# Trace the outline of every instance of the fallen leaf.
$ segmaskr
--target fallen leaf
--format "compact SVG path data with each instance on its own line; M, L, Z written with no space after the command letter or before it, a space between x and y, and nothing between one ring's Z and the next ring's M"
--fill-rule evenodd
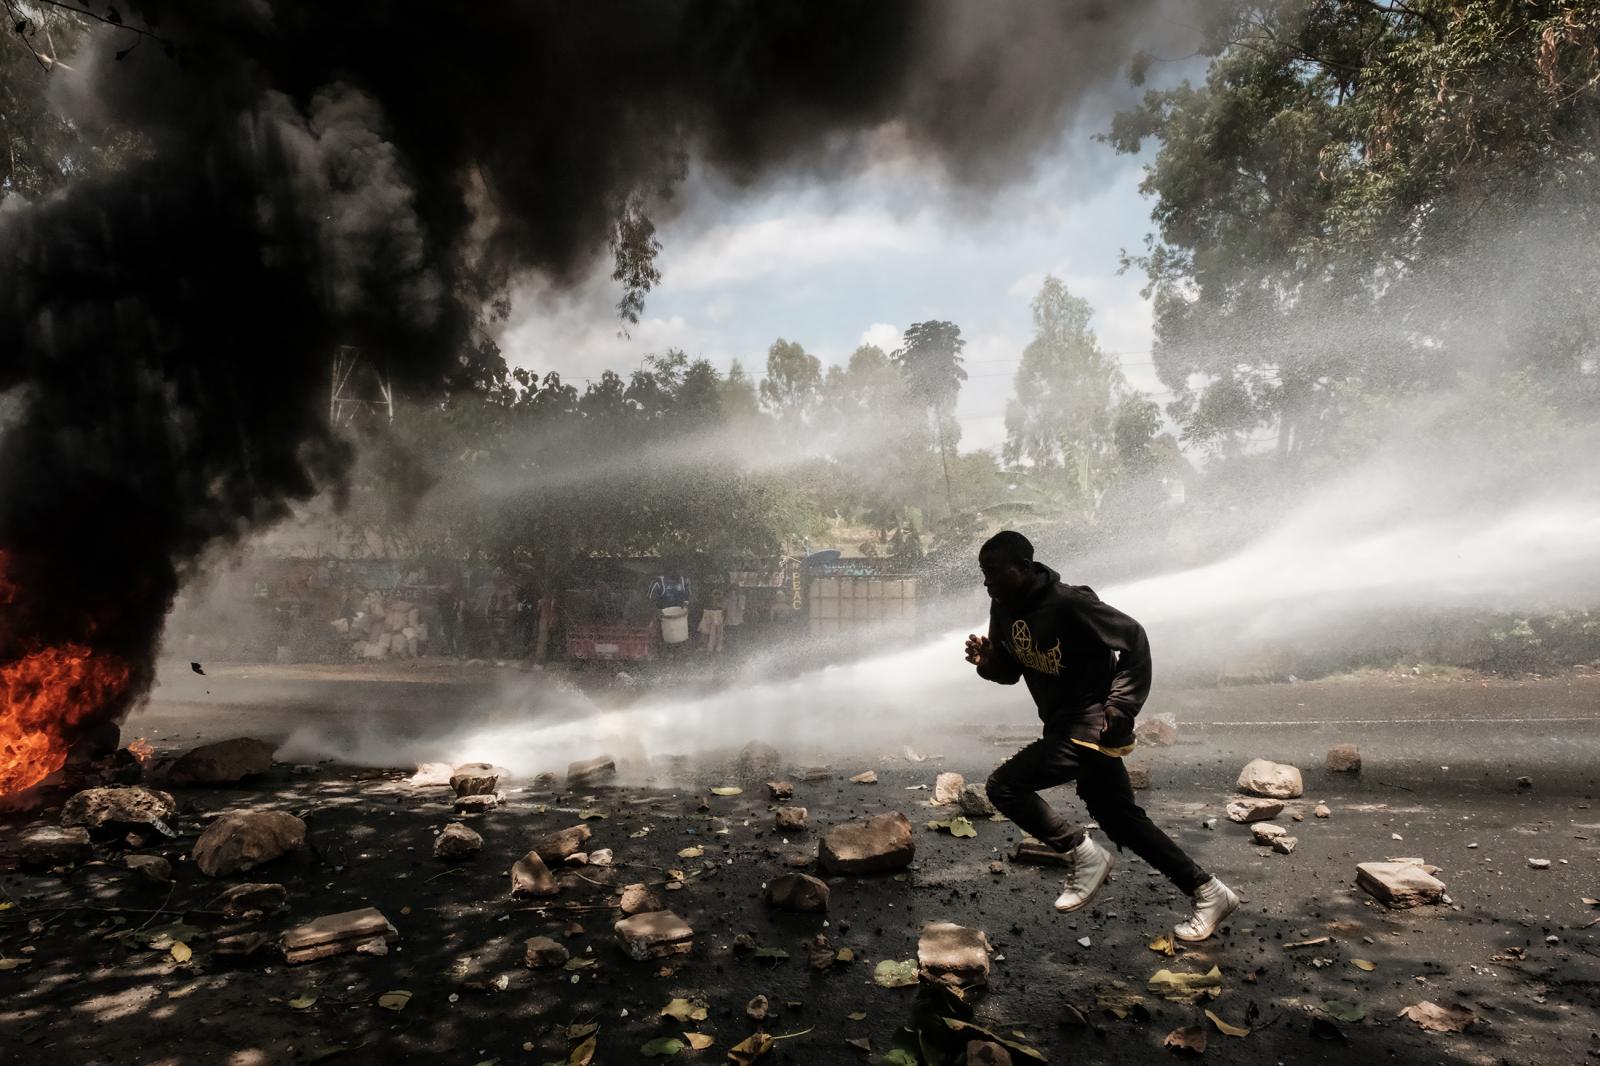
M181 964L189 961L192 957L192 949L184 942L179 940L173 942L170 948L170 954L174 961Z
M896 1048L886 1053L877 1060L877 1066L920 1066L919 1060L912 1051Z
M33 960L26 958L0 958L0 972L8 972L30 963Z
M1134 993L1122 992L1107 992L1097 997L1097 1009L1105 1010L1119 1020L1125 1020L1131 1015L1142 1021L1148 1018L1148 1009L1144 1007L1142 997Z
M860 1038L848 1038L844 1041L847 1045L855 1047L868 1054L872 1054L872 1048L870 1038L862 1037Z
M0 911L8 910L13 908L15 904L10 901L0 901Z
M671 1017L681 1022L706 1020L708 1013L707 1007L684 998L674 998L660 1012L661 1016Z
M854 1012L847 1015L847 1019L854 1021L860 1021L864 1020L868 1017L867 1012L862 1011L860 1012Z
M774 1038L765 1033L757 1032L729 1049L729 1060L743 1066L747 1066L766 1054L773 1046Z
M1441 1006L1430 1001L1423 1001L1403 1008L1398 1016L1408 1018L1425 1030L1437 1032L1461 1032L1468 1028L1477 1018L1470 1009L1458 1006Z
M599 1027L597 1023L587 1023L585 1024L577 1024L567 1027L566 1036L568 1040L581 1040L596 1033Z
M742 795L743 789L735 786L722 786L713 788L709 791L714 795L726 797Z
M684 1038L692 1049L697 1050L703 1050L712 1046L714 1042L714 1038L708 1034L691 1032L684 1034Z
M1163 1046L1180 1053L1199 1055L1205 1052L1207 1041L1205 1030L1198 1026L1190 1026L1170 1031L1163 1041Z
M1322 1003L1321 1009L1328 1017L1338 1021L1349 1023L1356 1023L1362 1021L1366 1015L1365 1009L1357 1004L1346 1001L1330 1000Z
M566 1066L590 1066L597 1050L597 1038L591 1035L571 1051Z
M1355 958L1351 960L1353 965L1362 970L1368 972L1375 971L1376 965L1372 962L1368 960L1359 958Z
M404 1009L412 997L413 993L407 990L396 990L381 994L377 999L377 1005L385 1009L398 1012Z
M1088 1023L1088 1019L1081 1010L1072 1004L1068 1003L1063 1005L1059 1023L1065 1026L1076 1027L1085 1027Z
M874 972L874 980L879 986L889 988L906 987L917 984L917 964L915 960L907 960L899 961L885 960L878 963Z
M1151 950L1168 957L1174 957L1177 951L1171 936L1163 935L1155 938L1146 946Z
M667 1057L676 1055L687 1046L683 1041L674 1037L659 1037L648 1042L640 1048L640 1053L648 1057Z
M834 956L834 961L838 963L851 963L854 959L854 954L853 949L846 947L838 949Z
M697 846L691 846L678 851L676 855L680 858L697 858L703 855L704 851L703 847Z
M790 957L789 953L784 949L772 947L759 947L753 955L757 958L780 960L787 959Z
M629 834L629 839L641 839L647 836L651 830L648 826Z
M951 1017L940 1018L950 1030L976 1034L982 1038L1001 1045L1010 1051L1041 1061L1046 1061L1042 1053L1024 1043L1003 1037L974 1023Z
M604 820L609 817L608 813L602 810L594 808L579 810L578 815L581 820Z
M318 1001L318 996L314 993L306 992L287 1001L287 1005L292 1008L298 1010L303 1010L308 1009Z
M945 830L953 837L977 837L977 831L968 818L963 815L955 818L942 820L932 820L926 823L927 828L931 830Z
M1227 1022L1210 1010L1205 1010L1204 1014L1215 1026L1219 1031L1231 1037L1244 1037L1249 1035L1250 1029L1246 1027L1237 1026Z
M568 971L574 971L594 966L596 962L592 959L580 956L571 958L564 964L564 969Z
M1588 906L1600 906L1600 899L1589 897L1581 897L1581 902ZM9 904L0 905L0 909L5 909Z
M1220 989L1223 983L1220 969L1214 965L1211 970L1204 974L1179 973L1164 969L1160 970L1148 980L1147 989L1175 1002L1190 1001L1212 989Z

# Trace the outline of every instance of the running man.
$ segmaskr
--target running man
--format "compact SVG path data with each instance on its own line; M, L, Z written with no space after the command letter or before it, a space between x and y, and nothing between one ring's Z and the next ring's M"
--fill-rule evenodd
M1069 874L1055 907L1070 912L1089 904L1108 877L1114 858L1080 827L1066 820L1037 794L1042 790L1074 781L1088 812L1112 842L1142 857L1193 899L1193 913L1174 928L1175 935L1186 942L1207 940L1240 902L1233 891L1198 865L1137 806L1122 758L1134 749L1134 721L1151 688L1151 658L1145 631L1136 621L1100 601L1091 589L1064 584L1057 573L1033 560L1033 545L1020 532L1002 531L983 544L978 559L992 603L989 634L967 638L966 658L984 679L1006 685L1024 679L1043 722L1043 735L997 768L987 781L987 794L998 809L1027 833L1067 856Z

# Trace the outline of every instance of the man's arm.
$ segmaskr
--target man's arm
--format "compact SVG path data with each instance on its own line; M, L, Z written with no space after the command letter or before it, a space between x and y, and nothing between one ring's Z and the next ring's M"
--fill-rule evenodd
M1022 667L998 640L994 625L991 620L989 636L981 639L981 650L976 662L977 672L979 676L996 683L1010 685L1018 682L1022 674Z
M1143 627L1132 618L1098 600L1080 604L1079 615L1102 642L1117 652L1117 663L1106 704L1109 711L1119 712L1131 719L1136 716L1148 697L1151 688L1153 672L1149 643Z

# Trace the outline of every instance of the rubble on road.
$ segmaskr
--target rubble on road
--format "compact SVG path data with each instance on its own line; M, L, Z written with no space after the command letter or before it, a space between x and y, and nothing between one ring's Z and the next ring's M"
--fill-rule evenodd
M638 914L618 920L612 927L620 945L629 957L637 961L689 954L693 945L693 930L684 920L670 911L663 910Z
M645 883L636 883L625 886L622 890L620 900L620 908L623 915L627 916L664 910L665 906L661 899Z
M592 759L572 762L567 769L566 786L569 791L579 791L607 786L614 783L617 775L615 760L611 755L603 755Z
M833 772L827 767L822 767L810 767L804 768L799 772L798 777L802 782L813 783L830 780Z
M876 784L878 780L875 770L868 770L849 778L850 783L863 784Z
M915 850L911 824L903 813L892 812L836 826L827 832L820 843L819 859L824 871L845 874L871 874L896 872L903 869L913 861Z
M1127 771L1131 788L1135 790L1148 790L1151 786L1151 777L1149 768L1145 766L1129 766Z
M1013 863L1036 865L1069 866L1072 862L1067 853L1059 851L1037 840L1029 838L1021 841L1017 844L1010 858Z
M449 779L449 784L458 797L493 794L497 789L500 773L493 765L485 763L468 763L455 768Z
M213 899L208 905L208 909L221 912L229 917L252 917L285 909L287 901L287 890L284 885L276 883L244 883L231 886Z
M1137 717L1135 734L1137 742L1155 746L1171 746L1177 743L1179 734L1176 717L1168 713Z
M770 799L780 801L792 798L794 793L794 783L786 781L769 781L766 786L769 791Z
M1358 745L1353 744L1340 744L1329 750L1326 756L1325 764L1328 771L1335 773L1359 773L1362 768L1362 761Z
M367 908L320 917L284 933L279 943L289 964L308 962L352 951L374 954L386 954L388 943L398 939L398 930L375 908Z
M453 803L453 809L455 813L465 815L473 815L482 814L499 807L501 803L501 797L499 793L485 793L458 796Z
M830 892L828 884L817 877L804 874L785 874L771 881L766 888L766 898L769 905L781 910L806 913L827 911Z
M510 871L512 898L522 898L530 896L544 897L556 895L560 890L558 883L537 850L529 852L515 863Z
M548 968L566 965L570 957L570 953L566 947L546 936L535 936L525 940L524 964L531 968Z
M273 764L274 745L255 738L235 738L198 746L179 755L159 773L159 779L174 786L231 784L269 772Z
M1313 812L1316 818L1323 819L1331 818L1331 810L1326 804L1318 804L1315 808Z
M1254 843L1262 845L1270 845L1274 839L1288 835L1288 831L1285 827L1269 822L1257 822L1251 825L1251 833Z
M587 824L581 823L547 834L537 840L532 849L545 864L552 867L562 865L567 857L581 850L591 837L591 830Z
M1300 771L1292 765L1276 763L1266 759L1254 759L1241 770L1236 785L1238 791L1251 795L1262 796L1277 799L1294 799L1303 795L1303 785Z
M1403 909L1441 902L1446 885L1431 875L1420 861L1387 861L1358 864L1357 885L1391 909Z
M808 809L804 807L784 806L776 808L774 822L776 830L785 831L801 831L807 828Z
M1296 837L1288 835L1285 835L1276 837L1271 840L1271 846L1274 851L1280 854L1291 854L1297 846L1298 842Z
M918 944L917 956L920 976L926 980L961 988L986 985L989 973L991 945L983 931L945 922L933 922L924 926Z
M613 849L604 848L594 850L588 854L588 864L597 867L609 867L614 863Z
M944 772L936 776L933 792L933 803L941 806L954 805L960 802L965 788L965 781L962 774L951 772Z
M1545 870L1550 868L1551 864L1550 859L1538 858L1530 858L1526 859L1529 868L1537 870Z
M1239 799L1229 802L1225 811L1229 820L1236 823L1246 824L1273 819L1284 810L1284 803L1275 800Z
M131 829L150 827L169 837L175 835L167 822L177 814L177 805L173 796L168 793L140 786L90 788L79 792L68 799L61 814L60 823L63 828L82 827L97 835L108 836L121 836Z
M195 842L192 855L198 869L207 876L218 877L249 870L299 849L305 841L306 825L301 819L283 812L231 812L221 816L208 827Z
M169 884L172 880L171 863L161 856L128 854L124 856L124 864L143 880L155 884Z
M435 858L447 861L456 861L470 857L480 851L483 845L483 840L480 834L459 823L450 823L439 834L435 840L433 853Z
M974 783L967 783L962 791L960 801L961 812L970 817L990 817L998 812L987 796L986 786Z

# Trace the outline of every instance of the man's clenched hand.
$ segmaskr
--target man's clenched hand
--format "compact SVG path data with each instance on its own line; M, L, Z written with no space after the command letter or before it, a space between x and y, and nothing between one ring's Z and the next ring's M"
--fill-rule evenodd
M966 643L966 661L981 668L988 665L992 652L991 642L987 636L969 634Z

